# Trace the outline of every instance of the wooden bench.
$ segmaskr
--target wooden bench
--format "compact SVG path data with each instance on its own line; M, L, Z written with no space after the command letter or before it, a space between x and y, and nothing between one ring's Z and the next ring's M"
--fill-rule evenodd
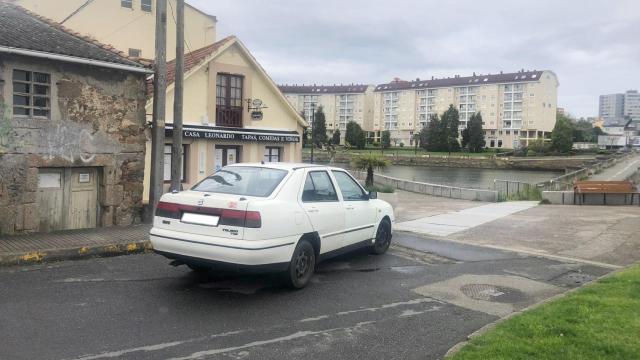
M586 194L602 194L605 206L607 202L607 194L620 194L625 195L625 201L626 199L626 195L631 195L631 204L633 204L634 195L638 194L640 204L640 194L635 190L634 185L631 181L576 181L573 186L574 190L574 204L575 202L575 196L579 194L580 205L584 204Z

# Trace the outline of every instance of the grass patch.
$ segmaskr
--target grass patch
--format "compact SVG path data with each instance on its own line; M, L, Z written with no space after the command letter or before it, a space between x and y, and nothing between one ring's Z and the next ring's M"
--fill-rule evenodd
M640 265L631 268L587 286L567 296L519 315L499 324L491 331L470 341L461 351L448 359L455 360L490 359L640 359Z
M506 201L542 201L542 192L537 188L533 187L529 187L525 190L523 190L514 194L510 194L510 195L506 197Z
M396 189L389 185L372 185L374 186L369 186L365 187L367 191L375 191L379 193L394 193Z

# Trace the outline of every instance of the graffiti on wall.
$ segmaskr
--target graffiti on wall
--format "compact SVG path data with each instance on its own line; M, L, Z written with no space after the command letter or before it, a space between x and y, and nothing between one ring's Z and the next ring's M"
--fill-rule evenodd
M85 163L93 161L96 155L91 152L94 147L94 136L86 129L82 128L70 127L63 124L58 124L50 129L46 134L46 156L50 159L60 157L70 162L79 160Z

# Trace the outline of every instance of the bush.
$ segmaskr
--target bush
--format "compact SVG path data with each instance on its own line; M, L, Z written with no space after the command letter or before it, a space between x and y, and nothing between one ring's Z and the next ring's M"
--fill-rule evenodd
M378 185L374 185L372 186L365 187L367 191L372 192L370 191L375 191L381 193L394 193L396 189L389 185L384 185L380 186Z
M374 142L373 141L372 146L377 148L378 146L379 148L380 144L379 142Z
M405 146L404 142L401 142L399 145L401 148Z

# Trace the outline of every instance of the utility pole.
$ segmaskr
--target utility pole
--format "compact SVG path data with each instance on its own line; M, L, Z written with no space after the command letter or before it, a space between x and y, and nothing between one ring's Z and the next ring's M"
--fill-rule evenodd
M156 7L155 51L155 69L153 82L154 92L152 123L152 129L151 169L149 199L148 210L146 214L147 218L147 222L151 222L158 202L163 193L164 175L165 108L166 100L166 22L167 18L166 9L166 0L156 0Z
M177 7L176 30L176 48L175 71L174 103L173 106L173 133L171 157L171 191L181 191L182 167L182 158L183 148L182 144L183 112L183 92L184 70L184 0L176 0Z
M310 163L313 164L314 162L314 157L315 139L315 135L316 131L315 126L315 103L312 103L311 106L312 113L311 126L312 134L312 139L311 144L312 142Z

